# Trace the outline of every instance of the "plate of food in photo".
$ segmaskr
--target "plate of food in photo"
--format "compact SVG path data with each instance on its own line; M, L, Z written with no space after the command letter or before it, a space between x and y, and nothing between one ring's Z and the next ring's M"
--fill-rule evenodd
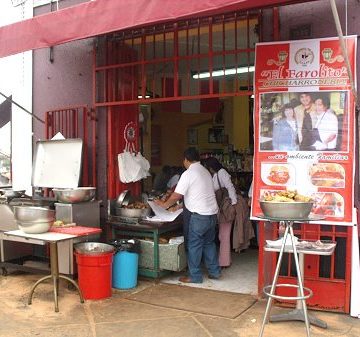
M309 174L311 182L314 186L322 187L341 188L345 188L345 170L343 166L337 163L314 163L309 168Z
M322 193L318 192L313 195L314 204L311 213L318 215L323 215L329 217L344 217L344 199L340 194L336 193Z
M287 185L294 184L295 171L292 165L286 163L284 164L279 164L263 163L261 166L261 177L264 183L268 185L276 185L283 186Z

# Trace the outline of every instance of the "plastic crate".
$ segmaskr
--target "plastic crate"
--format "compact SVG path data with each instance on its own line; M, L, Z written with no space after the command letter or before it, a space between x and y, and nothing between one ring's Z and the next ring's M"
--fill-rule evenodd
M172 244L159 244L159 270L181 271L186 267L187 263L184 243L176 243ZM145 240L139 240L140 242L141 252L139 256L139 267L150 269L154 269L154 242Z

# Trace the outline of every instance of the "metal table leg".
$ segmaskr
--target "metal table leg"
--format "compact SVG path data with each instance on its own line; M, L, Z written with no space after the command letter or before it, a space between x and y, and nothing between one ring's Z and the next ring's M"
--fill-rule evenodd
M271 287L270 293L272 296L275 292L278 277L283 256L283 255L285 248L286 239L289 233L289 226L286 226L284 237L279 255L279 256L276 267L273 281ZM262 337L264 332L265 324L267 323L271 307L272 301L272 297L269 296L261 328L259 335L259 337Z
M307 298L312 295L312 292L306 288L310 293L305 296L303 282L304 279L303 274L304 271L303 266L303 259L302 262L302 270L300 270L300 267L298 255L294 238L293 225L293 221L285 221L286 227L283 240L278 259L273 282L271 286L271 290L267 295L269 296L264 317L260 332L259 337L262 337L263 335L265 324L267 323L271 307L272 299L275 298L279 298L286 299L287 297L283 296L275 295L275 290L277 286L277 282L286 242L288 235L290 235L291 242L293 251L297 274L298 286L290 285L282 285L285 286L289 286L296 287L298 292L298 296L292 299L297 299L297 306L298 304L297 311L301 310L303 320L306 326L307 337L310 337L310 329L309 320L307 312L306 299ZM272 316L272 321L274 321Z
M283 314L279 314L270 316L270 322L293 321L305 321L304 313L302 309L302 304L300 300L296 300L296 308L293 310L287 313ZM327 324L326 322L315 317L308 313L308 317L310 324L323 328L327 328ZM304 255L303 253L299 253L299 262L301 274L301 277L304 284ZM300 292L298 287L297 292L297 296L301 296Z
M84 304L84 300L80 290L76 282L68 277L59 274L58 263L58 255L57 242L50 242L50 261L51 275L46 276L38 280L32 287L29 296L28 300L28 304L31 305L32 303L32 299L35 289L39 284L48 279L52 279L53 281L54 302L55 306L55 312L59 312L58 303L59 278L64 279L71 283L77 290L80 298L80 302Z

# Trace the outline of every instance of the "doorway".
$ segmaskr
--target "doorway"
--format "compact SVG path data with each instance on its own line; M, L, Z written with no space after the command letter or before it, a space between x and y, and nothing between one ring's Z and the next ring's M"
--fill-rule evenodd
M246 195L252 179L252 88L255 52L255 43L260 40L260 11L241 13L231 13L205 18L196 18L110 34L98 39L98 46L94 66L94 89L95 105L98 110L105 110L107 115L108 153L107 157L108 167L107 182L109 199L116 197L124 187L120 182L114 158L124 147L122 133L125 122L133 121L137 126L140 139L137 145L145 157L151 160L152 173L157 174L164 165L181 166L183 150L190 145L196 147L202 156L216 156L231 173L238 192ZM234 284L243 285L247 282L253 286L257 284L257 250L233 255L233 265L223 272L227 279L234 280L224 290L234 291ZM151 180L148 179L141 184L136 184L131 190L140 192L151 188ZM250 264L252 272L243 273L245 262ZM257 293L255 289L245 291L249 293ZM244 275L244 280L239 280L240 275Z

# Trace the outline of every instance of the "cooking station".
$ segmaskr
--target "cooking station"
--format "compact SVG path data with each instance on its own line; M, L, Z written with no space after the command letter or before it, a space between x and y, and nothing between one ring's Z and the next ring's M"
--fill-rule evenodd
M153 258L153 268L148 268L140 266L138 270L139 275L152 278L159 278L166 275L171 271L167 270L160 269L160 262L159 239L161 235L165 234L182 235L182 217L178 216L173 222L155 222L133 217L127 217L115 215L115 200L109 201L108 212L107 225L111 235L111 239L122 238L126 237L133 238L147 238L153 240L153 246L152 250Z
M0 200L0 244L1 260L0 264L3 274L7 274L8 268L31 272L48 273L49 267L48 248L42 244L29 238L25 239L18 236L5 236L4 232L18 230L21 224L14 214L15 210L37 207L48 209L55 214L55 218L49 220L60 221L66 225L73 223L93 227L100 227L100 201L92 200L95 195L95 188L77 188L80 180L82 149L82 139L65 139L61 140L38 141L35 146L32 177L32 184L34 192L34 197L25 196L23 191L16 191L8 190L2 193ZM78 237L74 236L68 240L61 241L57 244L58 254L58 269L61 274L72 276L76 273L76 263L74 263L73 248L74 244L85 240L97 238L99 234L92 233L91 236ZM66 199L66 190L73 191L76 187L82 195L75 195L79 200ZM23 224L27 226L31 225L33 229L38 225L42 226L45 224L33 217L28 223ZM44 191L54 189L55 197L44 197ZM61 189L61 195L57 195L56 188ZM70 194L74 199L74 193Z

